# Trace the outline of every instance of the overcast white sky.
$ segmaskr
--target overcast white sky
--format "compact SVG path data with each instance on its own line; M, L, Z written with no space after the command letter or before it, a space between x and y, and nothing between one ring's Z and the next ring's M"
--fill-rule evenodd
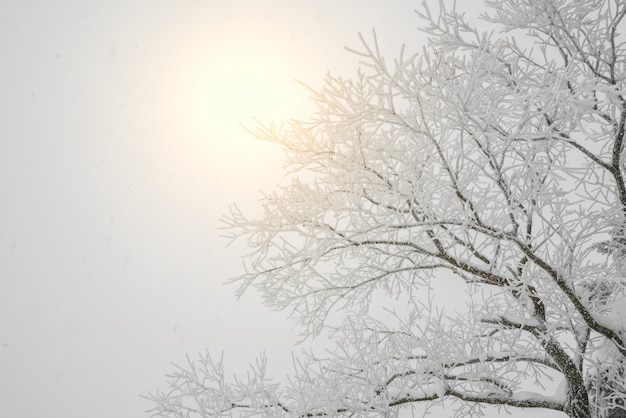
M368 34L373 26L391 57L406 43L416 50L424 41L413 12L419 1L347 0L197 0L77 1L6 0L0 3L0 107L2 118L0 129L0 417L128 418L144 416L150 404L138 396L165 384L164 375L172 370L171 362L183 363L186 352L193 356L205 348L224 355L233 370L263 349L279 367L290 362L289 354L296 339L286 315L263 308L253 293L238 302L224 280L241 272L242 244L226 248L217 222L233 201L253 211L262 190L271 190L281 177L281 151L274 145L254 142L238 124L250 122L254 114L265 120L304 116L312 110L305 91L293 78L318 86L327 69L351 75L357 64L342 46L358 46L357 32Z
M266 120L307 114L310 109L306 92L293 81L294 77L317 86L328 69L351 73L355 62L341 47L358 44L357 31L368 32L375 26L384 44L398 45L418 39L413 1L312 0L203 0L73 1L8 0L0 2L0 111L0 417L128 418L144 416L149 404L138 395L163 386L171 361L182 362L186 353L193 355L207 347L234 365L249 360L261 349L286 362L295 337L284 314L267 311L252 293L238 302L223 281L241 271L242 245L225 248L226 241L219 237L218 219L235 200L245 208L254 208L261 189L270 190L281 177L281 151L272 145L253 142L238 124L249 122L254 114Z

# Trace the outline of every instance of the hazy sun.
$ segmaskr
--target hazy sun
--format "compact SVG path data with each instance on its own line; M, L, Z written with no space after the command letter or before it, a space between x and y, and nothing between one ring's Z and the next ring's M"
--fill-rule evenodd
M297 107L298 95L302 96L303 90L294 80L294 74L290 73L289 58L281 55L279 48L272 48L271 43L259 49L259 45L241 45L233 42L214 50L206 56L196 73L189 104L193 114L194 124L196 132L207 137L212 141L219 141L219 147L250 147L249 138L241 127L242 124L252 127L255 117L263 121L282 121L290 118Z

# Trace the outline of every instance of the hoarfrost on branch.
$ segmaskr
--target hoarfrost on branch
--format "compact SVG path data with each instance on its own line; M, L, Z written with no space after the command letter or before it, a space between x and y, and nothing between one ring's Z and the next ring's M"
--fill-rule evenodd
M172 373L169 389L151 394L154 416L173 417L256 416L306 417L319 416L392 416L417 404L450 400L459 415L479 415L482 405L553 409L575 418L618 416L625 409L626 303L626 161L624 152L626 56L623 31L626 3L616 0L489 0L484 18L495 30L485 33L474 28L445 1L434 11L424 3L418 14L430 40L422 52L388 61L381 56L375 36L353 51L364 64L353 80L328 75L321 89L310 89L319 111L310 121L292 121L282 128L261 124L252 131L255 136L285 146L291 182L264 197L261 216L251 219L234 207L227 220L233 236L247 241L251 248L246 273L237 279L241 293L251 286L260 292L269 306L291 311L307 337L328 331L334 346L323 358L314 353L296 356L290 381L280 386L265 375L265 360L259 359L245 379L226 380L222 364L205 355ZM466 288L468 306L444 311L430 295L444 279ZM554 395L544 396L551 381L560 382Z

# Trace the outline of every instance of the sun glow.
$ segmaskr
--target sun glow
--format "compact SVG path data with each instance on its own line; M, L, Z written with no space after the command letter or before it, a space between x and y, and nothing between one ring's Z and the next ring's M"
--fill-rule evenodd
M294 81L294 75L290 73L289 59L276 53L281 50L269 44L259 45L239 45L234 41L227 46L221 47L207 55L195 73L188 104L193 119L191 123L196 134L203 136L220 148L235 148L241 153L254 146L250 144L250 136L246 134L241 125L253 127L255 117L264 122L286 120L294 116L293 111L298 108L298 94L302 95L303 91Z
M296 82L296 78L307 80L312 78L306 46L296 43L287 35L253 27L252 23L247 26L243 24L204 28L196 31L186 31L181 27L175 34L178 48L173 56L169 57L159 71L164 76L162 84L145 83L158 88L158 124L165 129L170 143L180 148L180 170L185 171L191 166L201 167L223 177L225 183L237 184L252 173L274 172L282 169L283 153L277 145L254 140L244 127L254 128L255 118L265 123L275 122L279 124L293 118L306 118L312 107L308 91ZM171 144L162 153L171 153Z

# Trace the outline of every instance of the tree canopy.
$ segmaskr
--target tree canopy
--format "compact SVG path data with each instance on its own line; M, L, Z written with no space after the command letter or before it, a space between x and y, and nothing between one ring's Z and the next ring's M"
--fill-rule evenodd
M249 218L235 207L226 220L233 235L251 245L246 272L237 279L241 291L253 286L271 307L291 311L305 334L314 336L332 326L333 349L322 358L313 354L298 356L290 383L280 386L266 376L262 359L245 379L227 380L222 365L207 354L172 373L169 389L151 394L155 417L277 416L286 417L337 416L356 417L393 416L417 404L453 399L457 414L479 415L484 404L556 410L575 418L618 416L626 410L626 199L625 102L626 54L623 31L626 4L619 0L486 0L489 32L478 30L444 1L433 11L425 1L418 13L430 41L420 54L401 54L391 62L382 57L374 37L355 51L363 65L352 79L328 75L320 89L310 89L319 111L309 120L257 126L252 133L258 138L279 143L285 148L291 181L263 198L261 215ZM440 280L450 280L467 291L467 306L455 310L443 309L427 296ZM380 320L379 294L386 295L384 310L395 320Z

